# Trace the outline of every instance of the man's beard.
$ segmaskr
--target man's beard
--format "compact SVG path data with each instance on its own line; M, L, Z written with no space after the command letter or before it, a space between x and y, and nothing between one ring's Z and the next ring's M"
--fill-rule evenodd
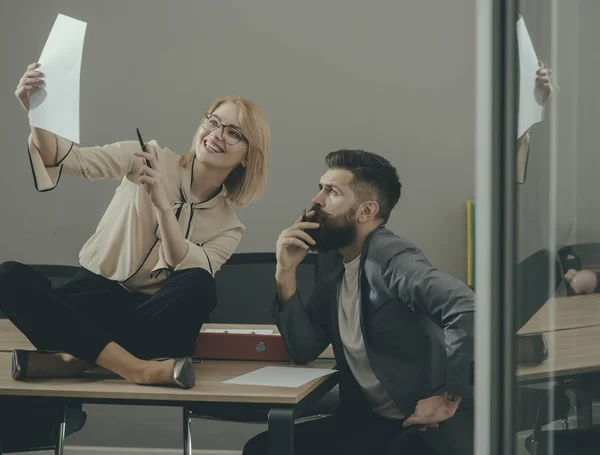
M317 243L311 246L311 249L323 252L339 249L349 245L355 240L356 234L356 223L355 218L357 207L352 207L346 212L342 214L334 216L324 213L319 206L313 206L310 210L315 212L310 221L320 223L320 227L315 229L310 229L306 231Z

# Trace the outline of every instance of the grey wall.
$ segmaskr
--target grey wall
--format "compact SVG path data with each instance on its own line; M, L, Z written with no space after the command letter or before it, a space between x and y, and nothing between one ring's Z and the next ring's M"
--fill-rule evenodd
M25 67L37 58L58 12L88 22L82 69L81 98L81 140L84 146L134 138L134 128L139 127L147 140L152 138L178 152L186 152L203 112L217 96L232 93L252 99L268 113L273 133L273 152L267 193L259 202L238 212L248 229L239 251L272 251L279 231L293 221L314 195L326 152L343 147L363 148L386 156L399 170L405 191L388 227L418 244L436 266L464 280L466 276L465 201L473 197L474 51L474 1L391 0L387 1L314 0L292 1L270 0L201 2L197 1L87 0L1 0L0 5L0 47L2 59L0 106L2 133L0 177L0 202L3 212L0 260L12 259L27 262L76 264L79 248L93 231L118 183L63 180L57 190L39 195L33 187L25 146L29 124L12 93ZM144 433L144 445L175 446L179 436L179 416L161 409L146 411L90 406L90 423L72 442L76 444L140 445ZM196 446L239 448L253 427L240 434L236 425L198 427L194 434ZM112 429L136 428L115 439ZM210 436L216 427L225 434L219 438Z

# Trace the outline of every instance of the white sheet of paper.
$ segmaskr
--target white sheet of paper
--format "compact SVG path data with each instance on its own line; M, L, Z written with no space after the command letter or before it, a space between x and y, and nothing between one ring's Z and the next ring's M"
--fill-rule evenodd
M44 73L44 86L32 93L30 100L30 125L45 129L74 142L79 144L80 134L79 108L80 90L80 73L84 40L87 23L59 14L54 24L38 61L40 65L39 70Z
M289 387L294 388L299 387L316 379L325 376L335 373L336 370L312 368L290 367L279 367L272 366L261 368L255 371L224 381L227 384L254 385L280 387Z
M521 16L517 22L517 33L520 73L520 78L519 82L520 86L518 126L518 138L522 136L531 126L543 120L543 107L540 90L536 86L536 73L538 69L538 59L532 42L523 18Z
M245 334L250 334L269 335L273 335L273 330L265 329L204 329L203 332L214 333L222 333Z

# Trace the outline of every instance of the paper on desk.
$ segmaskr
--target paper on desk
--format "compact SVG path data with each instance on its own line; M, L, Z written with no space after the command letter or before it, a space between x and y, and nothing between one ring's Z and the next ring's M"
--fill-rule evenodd
M59 14L51 30L38 62L41 64L39 70L44 73L44 86L32 92L30 100L30 125L45 129L74 142L79 143L79 118L80 76L83 46L87 23Z
M268 335L272 335L274 330L264 329L204 329L203 332L216 333L221 333L244 334L249 334Z
M288 367L277 367L272 366L260 368L254 371L223 382L227 384L254 385L280 387L289 387L294 388L299 387L316 379L325 376L335 373L337 370L312 368Z
M541 101L541 90L536 87L536 74L539 67L537 56L523 18L521 16L517 22L517 34L519 58L520 76L519 82L520 86L518 128L518 139L533 125L543 120L543 104Z

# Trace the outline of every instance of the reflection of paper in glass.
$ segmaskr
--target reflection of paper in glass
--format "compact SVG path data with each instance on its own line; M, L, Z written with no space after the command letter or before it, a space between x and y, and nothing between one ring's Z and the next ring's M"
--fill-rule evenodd
M247 334L268 335L272 335L274 330L264 329L204 329L203 332L210 333L220 333L243 334Z
M315 368L283 367L264 367L249 373L239 376L223 382L229 384L254 385L280 387L299 387L316 379L325 376L335 373L335 370Z
M42 128L74 142L79 143L79 109L80 73L84 40L87 23L59 14L49 35L38 62L41 64L39 70L44 73L44 86L31 94L30 103L30 126Z
M518 137L520 137L534 124L543 120L543 105L540 99L540 91L536 87L536 73L538 69L538 59L529 34L524 21L521 16L517 22L517 33L520 73L520 78L519 82L520 86L518 126Z

